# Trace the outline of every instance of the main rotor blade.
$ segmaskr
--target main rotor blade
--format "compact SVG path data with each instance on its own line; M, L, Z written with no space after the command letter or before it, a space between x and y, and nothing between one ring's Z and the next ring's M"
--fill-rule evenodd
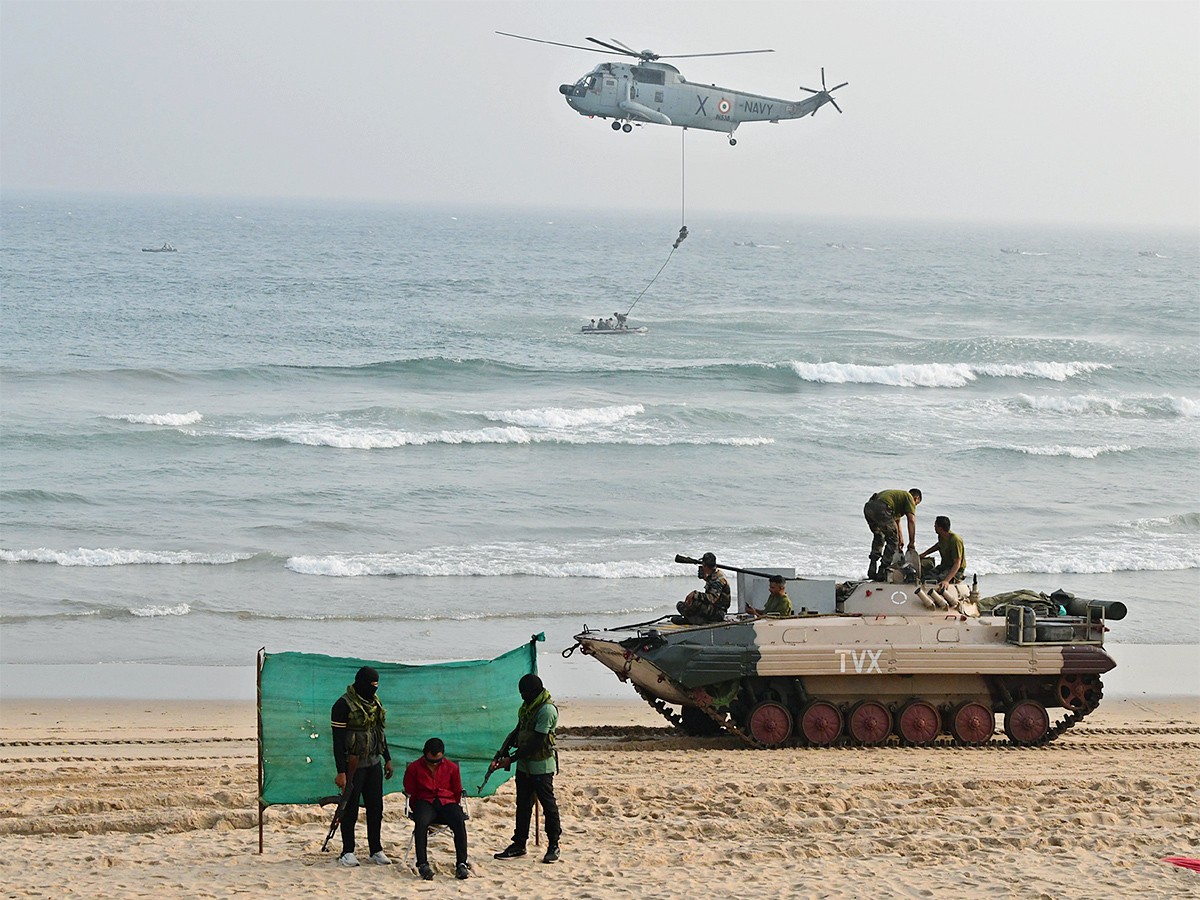
M625 44L621 41L617 39L611 38L612 43L623 48L631 53L637 53L637 51Z
M658 58L672 58L676 59L689 58L710 57L736 55L745 55L776 52L772 49L761 49L757 50L708 53L690 54L678 54L662 55Z
M529 37L503 32L496 31L495 33L501 35L529 41L543 43L594 52L606 52L592 47L581 46L546 40Z
M599 40L593 37L587 37L586 40L607 48L611 51L624 55L641 58L641 54L634 51L627 50Z

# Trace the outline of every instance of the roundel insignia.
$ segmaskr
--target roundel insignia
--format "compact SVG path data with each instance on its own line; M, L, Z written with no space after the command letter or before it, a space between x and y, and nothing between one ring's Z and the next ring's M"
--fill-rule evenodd
M731 108L730 102L726 99L722 98L719 102L718 107L718 111L722 114L728 114Z

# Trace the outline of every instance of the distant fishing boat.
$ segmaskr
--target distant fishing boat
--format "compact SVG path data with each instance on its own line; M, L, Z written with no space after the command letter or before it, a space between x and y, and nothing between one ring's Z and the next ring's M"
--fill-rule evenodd
M613 317L606 319L595 319L588 325L584 325L580 332L584 334L602 334L606 335L621 334L636 334L643 335L648 333L646 326L632 327L627 324L627 314L614 313Z
M142 248L142 252L177 252L175 248L169 243L164 243L161 248Z

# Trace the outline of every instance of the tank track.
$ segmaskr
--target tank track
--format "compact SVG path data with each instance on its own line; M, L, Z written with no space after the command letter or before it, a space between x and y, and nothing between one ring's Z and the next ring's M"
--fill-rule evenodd
M1017 746L1043 746L1049 743L1071 728L1078 722L1097 708L1103 695L1103 685L1101 680L1097 677L1096 684L1097 689L1095 702L1080 710L1070 713L1055 725L1051 727L1041 739L1030 744Z
M683 724L683 719L681 715L676 713L662 700L654 697L634 682L633 686L636 692L653 708L657 711L669 722L677 728L682 728Z
M988 741L982 745L1022 747L1034 747L1045 746L1056 739L1097 708L1103 695L1103 684L1098 678L1096 701L1085 708L1068 714L1056 724L1050 727L1042 738L1025 744L1018 744L1010 739L1003 743ZM717 712L709 703L698 707L726 732L735 735L751 746L758 749L769 749L738 727L728 713ZM672 710L664 701L655 697L638 685L633 684L634 689L646 702L676 728L683 728L683 717ZM804 743L793 738L786 742L786 746L805 747ZM948 743L930 745L935 746L962 746L955 740ZM836 741L834 746L848 746L842 737Z

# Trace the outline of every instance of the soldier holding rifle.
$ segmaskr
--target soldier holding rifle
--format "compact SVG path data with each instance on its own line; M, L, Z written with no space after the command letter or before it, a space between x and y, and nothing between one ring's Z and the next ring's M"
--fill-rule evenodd
M344 803L338 803L341 814L342 851L337 864L347 867L359 866L355 853L354 829L357 821L360 795L366 808L367 832L370 854L368 861L377 864L390 864L390 860L383 852L381 838L383 807L383 780L392 778L393 770L385 734L385 712L377 696L379 674L373 667L363 666L356 674L354 683L348 686L345 694L335 702L330 713L334 755L337 771L335 783L343 792Z
M529 829L535 797L544 809L548 846L542 862L555 863L560 857L559 843L561 831L560 819L553 787L553 777L557 770L557 752L554 735L558 719L558 711L538 676L531 673L523 676L517 685L523 702L519 710L517 727L508 735L490 766L488 774L499 768L507 769L516 761L516 825L510 846L494 855L496 859L506 860L525 856Z
M685 599L677 604L678 615L671 618L673 623L695 625L723 621L729 607L731 596L730 587L722 571L717 568L715 554L706 551L700 559L697 574L705 583L704 591L691 591Z

